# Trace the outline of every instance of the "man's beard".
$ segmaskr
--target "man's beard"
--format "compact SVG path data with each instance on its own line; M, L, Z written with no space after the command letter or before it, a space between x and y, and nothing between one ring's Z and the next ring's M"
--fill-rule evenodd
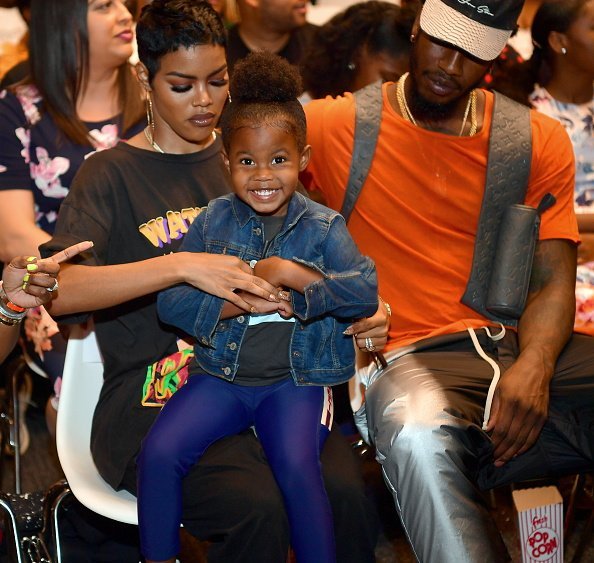
M408 78L411 83L411 90L412 94L407 98L408 105L415 119L425 122L437 122L446 120L454 116L458 106L459 100L455 99L449 102L443 103L432 102L423 97L419 92L417 86L412 70Z

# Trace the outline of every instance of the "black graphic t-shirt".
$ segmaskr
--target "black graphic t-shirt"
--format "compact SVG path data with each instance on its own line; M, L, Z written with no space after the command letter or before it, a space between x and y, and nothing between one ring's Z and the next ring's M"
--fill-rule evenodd
M161 256L177 250L191 222L210 199L229 192L230 184L220 153L222 145L219 137L213 144L201 152L187 155L161 154L136 148L124 143L91 156L80 169L62 206L53 239L41 248L46 256L73 243L91 239L95 243L92 251L84 255L81 263L92 265L110 265L134 262ZM114 487L119 487L126 466L137 453L142 439L160 409L141 406L142 390L148 366L177 351L177 336L173 328L158 321L155 293L109 309L93 313L98 342L105 363L105 381L94 417L92 439L92 449L95 461L103 477Z

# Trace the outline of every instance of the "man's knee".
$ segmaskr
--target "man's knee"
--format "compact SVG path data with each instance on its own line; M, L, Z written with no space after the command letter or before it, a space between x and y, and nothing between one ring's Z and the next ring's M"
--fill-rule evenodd
M451 419L446 421L438 417L432 418L426 417L422 420L415 420L385 428L378 436L376 443L377 458L384 468L384 472L390 479L391 484L395 486L393 479L397 480L400 473L418 471L423 468L429 471L443 466L444 458L449 462L453 456L457 455L459 448L456 436L461 426Z

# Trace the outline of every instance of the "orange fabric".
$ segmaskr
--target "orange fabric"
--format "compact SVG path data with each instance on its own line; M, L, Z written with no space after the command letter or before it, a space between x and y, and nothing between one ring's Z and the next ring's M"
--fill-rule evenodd
M470 273L475 236L484 188L488 142L493 101L493 95L488 92L484 127L475 137L455 137L418 128L400 117L388 102L384 85L383 115L378 146L370 172L349 222L349 228L361 251L376 261L380 294L393 308L388 349L410 343L422 338L464 330L468 326L477 327L486 325L486 319L460 302ZM532 111L533 153L529 186L526 203L535 207L546 192L551 191L557 199L557 204L543 215L540 239L560 238L578 242L578 230L573 208L574 171L573 150L568 137L559 122ZM348 177L354 133L354 104L352 94L339 98L311 101L305 108L308 121L308 141L312 146L312 159L302 179L309 190L321 190L329 207L340 210Z
M0 45L0 79L2 79L6 73L19 63L28 58L28 34L25 34L17 44L7 43Z

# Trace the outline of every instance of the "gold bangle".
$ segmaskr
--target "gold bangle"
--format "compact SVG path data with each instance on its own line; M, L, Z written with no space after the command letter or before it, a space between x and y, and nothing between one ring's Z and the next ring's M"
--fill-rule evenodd
M0 312L0 323L7 326L13 326L20 323L24 317L24 315L17 318L8 317L1 312Z

